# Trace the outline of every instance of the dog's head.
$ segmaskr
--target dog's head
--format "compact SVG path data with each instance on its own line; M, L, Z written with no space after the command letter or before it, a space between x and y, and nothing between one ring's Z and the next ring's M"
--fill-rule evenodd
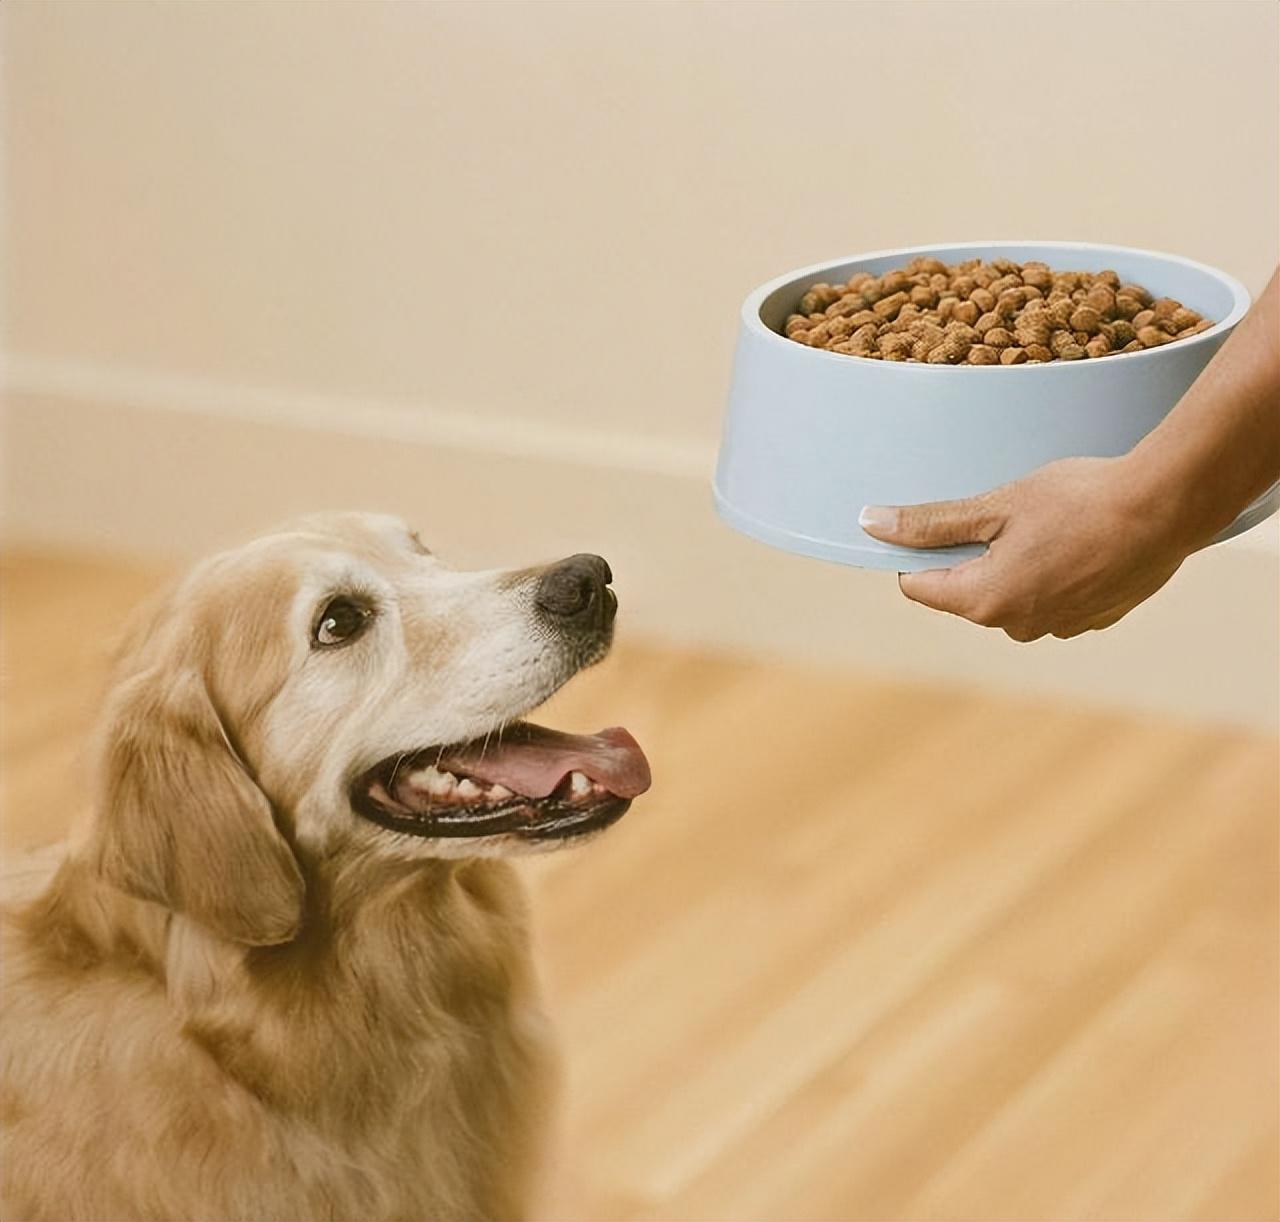
M576 556L542 568L464 573L446 568L399 519L355 514L315 517L204 562L125 641L101 739L105 777L90 844L101 872L127 891L163 903L238 941L263 945L290 939L301 920L303 880L297 857L320 858L351 849L394 857L473 857L551 848L600 830L618 819L649 783L648 764L630 734L618 728L587 736L558 733L521 720L579 670L601 659L610 646L616 604L608 566L599 556Z

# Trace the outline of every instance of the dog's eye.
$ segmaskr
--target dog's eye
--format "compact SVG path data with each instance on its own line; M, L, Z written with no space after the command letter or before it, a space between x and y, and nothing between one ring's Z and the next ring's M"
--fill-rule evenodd
M372 618L373 610L370 606L349 596L340 596L331 600L322 611L314 631L314 641L317 646L330 647L344 644L353 640L362 633Z

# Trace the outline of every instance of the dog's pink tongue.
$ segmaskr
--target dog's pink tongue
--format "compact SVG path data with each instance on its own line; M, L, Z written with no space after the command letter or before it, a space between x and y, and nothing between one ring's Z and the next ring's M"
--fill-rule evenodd
M651 781L649 765L639 745L625 729L616 726L592 735L573 735L522 722L505 730L501 742L478 743L446 755L439 763L440 768L461 771L490 784L498 784L532 799L550 795L568 774L578 770L618 797L633 798L649 788Z

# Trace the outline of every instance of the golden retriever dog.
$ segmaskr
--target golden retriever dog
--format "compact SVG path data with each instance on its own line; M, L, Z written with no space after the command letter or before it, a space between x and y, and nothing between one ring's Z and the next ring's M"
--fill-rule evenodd
M89 784L92 817L43 892L4 921L2 1113L6 1135L0 1215L8 1222L495 1222L526 1217L550 1115L549 1033L535 993L523 893L507 857L581 842L616 821L650 782L646 758L624 729L580 737L534 726L522 717L609 648L616 604L607 563L592 555L521 571L459 572L445 567L400 520L358 514L316 517L203 562L127 636L114 671Z

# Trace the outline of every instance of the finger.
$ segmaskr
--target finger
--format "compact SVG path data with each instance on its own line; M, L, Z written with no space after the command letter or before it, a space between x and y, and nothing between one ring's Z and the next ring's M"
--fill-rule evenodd
M995 616L988 600L984 598L989 570L989 557L984 555L950 568L899 574L899 587L907 598L929 608L960 616L985 626L995 626Z
M993 492L966 499L897 507L865 506L859 516L859 524L866 533L881 541L906 547L923 548L945 547L974 542L989 542L997 536L1005 521L1001 499Z
M1113 626L1137 607L1144 600L1138 600L1125 603L1104 614L1097 616L1081 628L1078 632L1091 631L1101 631ZM1070 634L1077 635L1077 631Z
M1087 619L1059 625L1053 629L1053 635L1059 639L1070 639L1091 631L1102 631L1116 624L1142 603L1143 599L1131 599L1108 610L1094 615Z

